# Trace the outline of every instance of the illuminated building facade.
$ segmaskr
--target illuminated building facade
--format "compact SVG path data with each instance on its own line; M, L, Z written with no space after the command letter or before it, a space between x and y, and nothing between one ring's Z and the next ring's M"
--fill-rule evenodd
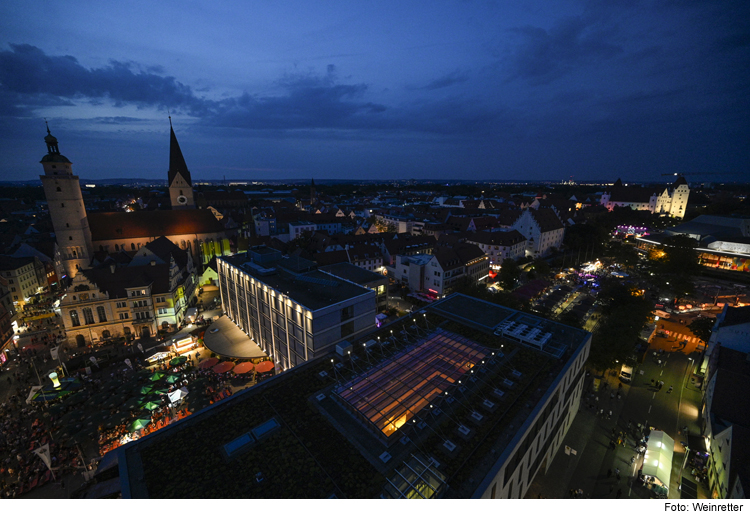
M375 327L376 303L376 292L319 270L314 262L298 258L282 257L280 252L264 246L250 248L249 253L217 258L220 293L226 315L267 354L281 370L289 369L329 352L343 340L353 338Z

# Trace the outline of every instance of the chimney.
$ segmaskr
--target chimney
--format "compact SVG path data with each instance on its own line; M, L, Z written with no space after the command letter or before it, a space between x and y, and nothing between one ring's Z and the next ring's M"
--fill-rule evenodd
M110 267L111 273L114 274L115 272L115 268L116 268L115 264L111 264Z

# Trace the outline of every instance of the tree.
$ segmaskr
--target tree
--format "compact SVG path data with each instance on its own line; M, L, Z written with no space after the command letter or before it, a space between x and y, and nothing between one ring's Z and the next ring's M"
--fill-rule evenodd
M541 258L537 258L533 263L531 267L535 272L537 277L544 277L550 273L550 266L545 260Z
M695 288L692 280L688 276L676 275L670 278L666 284L670 291L674 297L674 303L677 304L684 298L689 296L695 293Z
M511 258L507 258L503 260L498 276L498 281L500 282L504 289L513 289L516 285L517 281L521 274L521 270L515 260Z
M688 329L690 329L693 334L705 343L708 343L715 323L715 319L706 317L701 317L696 319L688 325Z
M696 250L697 244L696 240L686 235L678 235L665 239L662 245L664 256L662 260L665 273L685 276L696 274L700 268L698 260L698 254Z
M627 268L632 268L640 261L637 250L633 246L623 243L611 243L608 252L608 256L612 257L616 262Z

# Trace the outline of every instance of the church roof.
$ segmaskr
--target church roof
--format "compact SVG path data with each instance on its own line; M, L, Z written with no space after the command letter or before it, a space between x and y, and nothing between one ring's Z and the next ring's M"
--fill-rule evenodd
M190 173L188 169L172 126L170 125L170 153L168 177L168 183L171 187L174 178L178 172L181 175L188 185L192 185Z
M118 212L93 212L88 214L93 242L97 241L138 238L157 238L161 236L173 236L194 234L217 233L225 231L223 227L209 209L184 209L182 210L165 210L141 211L132 213Z

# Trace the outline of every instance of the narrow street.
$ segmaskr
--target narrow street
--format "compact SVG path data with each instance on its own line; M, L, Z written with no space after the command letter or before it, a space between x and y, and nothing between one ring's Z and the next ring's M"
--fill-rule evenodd
M546 474L539 472L525 497L566 498L570 489L583 489L585 498L617 498L619 493L621 498L648 498L651 494L637 482L636 476L642 457L631 466L630 458L636 455L634 449L639 436L635 431L638 424L662 430L675 440L675 445L669 494L670 499L680 498L680 474L685 452L681 442L687 442L687 438L680 430L687 425L689 435L700 436L699 411L702 395L689 371L696 355L691 356L677 352L662 354L662 365L651 351L644 363L636 366L631 385L622 383L614 376L606 375L598 392L592 392L593 376L588 376L579 412ZM611 448L612 431L627 431L630 422L631 427L624 445ZM657 391L650 380L665 382L663 388ZM698 484L698 498L706 498L706 490ZM694 482L688 468L681 476ZM565 445L576 451L576 455L566 455ZM620 479L615 475L616 469L620 470ZM612 418L607 417L612 409ZM674 389L668 394L670 385Z

